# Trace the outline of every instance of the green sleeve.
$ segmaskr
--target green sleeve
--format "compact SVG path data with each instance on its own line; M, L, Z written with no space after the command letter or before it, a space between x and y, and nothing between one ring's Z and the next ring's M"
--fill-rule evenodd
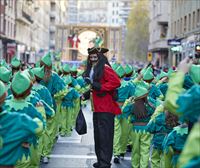
M176 102L179 96L179 94L183 92L183 88L184 76L185 74L183 72L179 71L179 72L172 74L169 80L168 89L168 91L167 91L165 100L164 105L166 109L173 113L176 113L176 111L178 107L178 104L177 106Z

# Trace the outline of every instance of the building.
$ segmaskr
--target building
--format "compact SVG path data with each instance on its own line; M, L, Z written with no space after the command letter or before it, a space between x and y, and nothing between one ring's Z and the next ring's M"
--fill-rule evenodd
M120 1L112 0L110 1L108 1L107 6L108 4L107 17L107 23L112 26L119 26L120 24L120 19L119 12L120 6L119 8Z
M55 40L56 36L56 25L61 24L65 24L67 20L67 16L66 13L67 9L67 5L68 5L66 1L52 0L50 2L50 17L49 15L50 20L49 35L49 49L52 50L56 50L55 46L56 44Z
M78 3L78 22L81 23L91 23L96 24L103 23L107 23L107 1L103 0L99 1L85 0L79 0Z
M168 64L168 47L167 40L169 35L168 30L168 25L170 18L170 1L156 0L151 0L149 4L150 13L149 34L150 32L149 44L148 49L151 54L153 57L153 63L158 67L159 67L165 64Z
M170 6L171 4L171 10L170 12L171 14L169 26L170 28L170 40L174 42L172 45L170 43L170 63L173 65L177 65L184 57L189 56L194 56L195 54L195 45L200 42L200 2L199 0L195 1L181 0L172 0Z
M73 24L77 23L78 19L78 0L68 0L68 4L67 11L68 14L67 19L67 23L72 24Z
M10 62L11 58L12 58L16 51L15 34L15 14L16 4L16 0L8 1L10 0L1 0L0 3L0 59L4 58L6 61Z

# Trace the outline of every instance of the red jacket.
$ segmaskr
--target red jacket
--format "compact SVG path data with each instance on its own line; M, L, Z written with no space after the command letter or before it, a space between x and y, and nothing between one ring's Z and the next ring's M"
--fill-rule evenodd
M120 80L117 75L112 68L106 65L105 64L103 76L101 80L100 79L101 86L101 90L99 91L93 90L92 92L92 96L93 108L94 112L107 112L112 113L116 115L121 114L121 110L116 102L116 101L113 100L113 92L116 88L120 87Z

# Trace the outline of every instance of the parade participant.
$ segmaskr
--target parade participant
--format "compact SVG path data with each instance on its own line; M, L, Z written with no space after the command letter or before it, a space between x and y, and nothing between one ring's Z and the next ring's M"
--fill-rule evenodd
M39 68L35 68L31 69L31 71L34 75L35 78L32 90L38 93L39 94L39 98L40 100L44 106L45 111L46 115L45 117L46 119L46 126L47 124L45 131L40 139L39 148L39 153L42 158L43 163L47 164L49 159L49 156L51 152L53 147L53 143L52 139L54 138L53 135L53 131L54 127L53 122L55 113L53 109L53 104L51 95L46 87L40 84L40 82L44 77L44 67L37 67Z
M62 78L58 76L58 74L57 73L52 71L52 66L51 55L52 54L48 53L47 54L43 56L40 62L40 66L44 66L45 71L45 75L44 79L39 82L43 85L46 86L49 91L50 92L53 99L53 107L56 112L56 115L54 121L54 125L55 127L53 135L53 141L55 142L57 137L58 137L59 130L61 117L60 112L61 114L61 108L62 98L66 95L68 91L64 82Z
M3 111L1 106L4 101L6 97L6 89L3 83L0 80L0 137L1 141L0 148L0 167L7 167L11 168L14 167L19 160L24 160L29 157L30 153L28 145L32 145L30 144L34 143L29 140L32 139L36 139L36 135L38 135L42 132L43 128L43 123L40 119L33 115L32 114L32 118L29 116L25 114L21 114L17 112L7 110Z
M10 111L15 111L19 113L24 113L28 115L32 118L34 118L36 117L40 119L43 123L43 124L45 128L45 122L43 117L32 104L26 101L26 98L30 95L32 86L32 83L28 77L24 74L26 73L18 72L14 75L14 77L11 84L11 89L13 96L11 96L11 99L7 100L5 103L5 109L7 109ZM24 160L20 161L17 163L17 167L26 167L27 165L31 166L31 162L30 158L24 158ZM34 143L32 143L31 148L31 150L35 148L37 145L38 139L33 139ZM31 158L33 158L32 155Z
M19 59L18 60L16 56L14 56L11 61L12 72L12 76L13 75L17 72L21 70L21 61Z
M160 90L165 97L165 95L166 94L168 87L168 82L169 76L168 78L168 73L167 73L163 71L162 70L160 74L159 74L157 79L158 81L156 85Z
M90 83L91 87L90 91L82 95L82 99L88 99L91 91L92 95L92 104L94 113L93 114L94 135L95 147L95 151L97 158L97 163L94 163L93 166L99 168L111 168L111 162L113 150L114 123L114 116L122 113L119 107L113 98L116 87L117 89L120 85L120 80L117 75L110 66L107 59L104 54L109 51L108 49L102 48L97 48L93 47L88 49L88 54L89 54L87 62L87 68L85 74L85 79L87 83Z
M72 87L70 85L72 82L71 78L67 78L69 79L65 79L66 88L68 85L68 89L69 91L63 98L61 107L62 107L61 115L62 119L61 124L61 128L60 135L63 136L71 136L72 128L76 126L74 125L73 121L73 117L76 109L75 108L75 100L79 98L80 100L80 96L78 92Z
M150 134L147 130L147 123L149 122L150 118L153 113L154 112L149 104L147 96L148 94L148 88L143 85L139 84L137 84L135 90L134 96L128 99L124 104L122 108L123 113L127 113L131 114L132 131L131 133L132 135L132 145L133 145L132 149L131 164L133 168L145 167L146 168L148 167L149 152L151 139L151 135ZM129 112L131 111L132 113Z
M7 68L3 66L1 67L0 68L0 81L1 81L5 84L8 95L6 96L9 96L11 94L10 85L11 74L12 74L11 70L7 69Z
M126 152L126 147L127 149L130 127L130 125L128 121L128 115L126 114L122 114L115 117L114 136L114 163L120 163L120 155L122 159L123 159ZM134 95L135 89L135 87L129 79L129 82L127 77L126 80L123 80L124 74L125 76L125 71L123 67L120 64L116 70L115 70L118 76L121 80L121 84L120 88L117 89L118 95L117 102L120 108L122 107L125 101L125 100Z
M178 117L164 110L164 108L163 104L160 104L156 109L149 122L147 126L147 129L153 136L151 143L152 145L152 149L150 157L151 163L151 167L156 168L168 167L168 168L172 167L171 164L171 151L167 154L164 153L163 150L162 146L164 138L168 135L167 134L171 132L173 128L174 127L178 125Z

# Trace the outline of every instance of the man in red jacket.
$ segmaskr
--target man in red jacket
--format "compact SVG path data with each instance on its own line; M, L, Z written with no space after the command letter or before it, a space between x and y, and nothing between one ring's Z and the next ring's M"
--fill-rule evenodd
M114 118L116 114L121 114L121 111L119 107L114 98L115 91L120 85L120 80L117 75L113 70L110 65L107 59L104 55L104 53L108 52L108 49L102 48L97 48L93 47L88 49L88 54L89 54L87 62L87 67L84 75L85 77L85 81L91 85L91 90L83 94L83 99L88 99L91 93L92 106L94 111L93 116L94 133L95 151L97 158L97 163L92 164L96 168L111 168L111 162L113 150L114 123Z

